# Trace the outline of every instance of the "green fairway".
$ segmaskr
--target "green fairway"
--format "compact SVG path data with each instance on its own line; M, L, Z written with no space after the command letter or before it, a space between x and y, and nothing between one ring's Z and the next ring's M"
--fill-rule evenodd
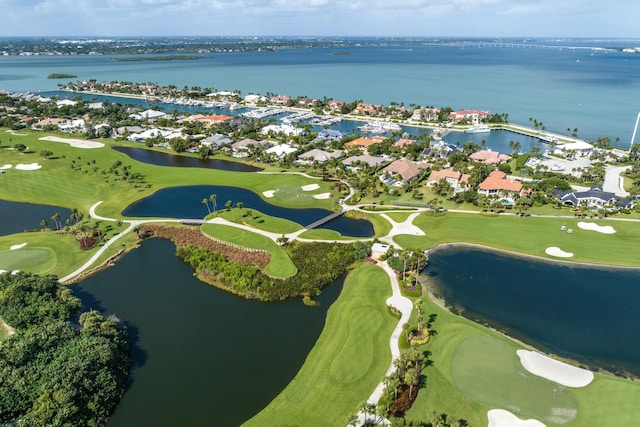
M391 362L388 340L397 320L390 315L384 301L392 293L388 277L381 268L373 266L365 266L353 271L346 278L341 295L329 310L325 326L319 339L296 376L280 395L273 400L264 410L244 425L249 426L342 426L347 424L348 417L358 411L359 405L367 399L383 376Z
M254 209L243 208L242 212L239 208L232 208L232 210L225 209L219 210L216 214L208 216L207 218L213 218L218 216L227 220L268 232L285 234L292 233L301 229L303 226L292 221L282 218L266 215L261 212ZM251 216L247 215L251 210Z
M386 215L388 216L394 221L398 223L401 223L407 220L409 216L416 212L387 212Z
M543 422L563 424L575 418L578 412L577 404L571 389L557 384L529 373L523 368L518 357L511 347L499 339L487 336L473 336L462 342L455 351L452 369L452 376L455 385L465 396L488 407L506 409L523 419L533 418Z
M216 224L204 224L201 229L204 233L221 240L247 248L262 249L268 251L271 255L271 259L269 263L266 267L266 273L273 277L287 278L293 276L297 273L297 269L285 251L273 241L265 236L242 229L234 227Z
M442 243L464 242L484 245L496 248L553 259L557 259L546 254L544 249L554 246L575 255L570 258L562 258L567 261L585 262L623 266L639 266L640 262L634 249L640 247L640 223L623 221L589 220L573 218L548 218L528 217L524 218L512 216L488 217L475 214L448 213L444 216L434 217L421 215L414 220L414 224L424 230L427 236L415 236L403 235L393 238L396 242L404 247L427 249ZM576 224L581 221L613 226L615 234L604 234L594 231L580 229ZM562 224L573 230L573 235L559 230Z

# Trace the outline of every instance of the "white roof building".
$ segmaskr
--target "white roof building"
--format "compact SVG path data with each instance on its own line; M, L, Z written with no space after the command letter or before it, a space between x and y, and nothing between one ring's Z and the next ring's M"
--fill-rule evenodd
M149 109L142 112L138 113L131 114L130 117L131 117L138 120L151 120L163 117L167 114L165 112L154 110Z
M283 125L269 125L262 128L261 133L264 134L268 134L269 132L278 133L282 133L288 136L296 136L304 134L304 130L300 128L295 127L291 125L281 124Z
M296 148L295 148L288 144L280 144L272 147L266 150L266 153L273 154L274 154L278 157L283 157L288 154L292 153L296 151Z

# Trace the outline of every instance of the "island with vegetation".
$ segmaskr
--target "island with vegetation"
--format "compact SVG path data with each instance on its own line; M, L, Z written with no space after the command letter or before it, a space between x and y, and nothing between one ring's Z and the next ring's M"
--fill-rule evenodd
M160 56L135 56L119 57L113 58L114 61L125 62L150 61L162 61L185 60L196 60L204 58L204 56L196 55L162 55Z
M47 407L67 408L68 403L103 421L121 394L127 358L101 350L126 351L119 322L91 312L77 317L78 301L49 275L44 291L12 307L12 289L33 274L56 275L69 284L96 268L108 266L122 253L136 248L143 238L152 236L174 240L177 253L203 282L254 300L274 301L303 297L309 305L327 283L346 273L343 291L328 313L322 334L293 381L246 425L358 425L386 418L395 425L486 425L487 416L510 420L510 414L491 412L508 404L501 385L509 384L518 398L518 417L544 419L548 426L570 421L572 426L631 425L638 416L639 387L637 381L576 366L576 361L544 359L544 367L562 363L562 371L578 369L579 386L563 384L561 379L542 377L518 358L532 348L451 312L432 294L422 272L428 263L428 251L442 244L469 243L556 261L639 267L633 248L640 242L639 211L633 200L640 192L640 148L636 143L629 151L613 150L607 137L585 143L595 149L585 156L590 163L575 174L551 170L544 162L570 161L573 153L560 151L550 160L541 152L520 153L517 140L497 164L485 161L488 149L470 142L448 152L427 129L468 129L469 119L454 120L453 108L379 106L367 114L360 100L338 105L327 99L310 102L303 97L264 96L263 104L292 113L314 112L366 121L392 119L401 127L412 121L425 128L424 134L410 138L399 129L375 138L364 134L338 135L332 139L309 126L297 135L274 129L265 117L238 116L215 120L204 114L176 113L106 102L98 106L80 99L59 108L55 99L39 99L30 94L0 94L2 167L0 198L17 202L34 202L71 209L68 220L59 214L41 219L38 229L0 236L0 261L2 292L0 352L17 372L52 358L37 358L20 368L12 359L22 347L20 338L35 340L39 330L58 331L69 345L45 372L65 372L75 361L61 358L86 348L86 338L110 361L111 394L84 388L87 399L103 399L104 407L82 403L52 375L1 393L3 424L52 416ZM241 190L249 190L263 202L285 209L318 208L372 223L373 235L364 238L268 215L243 200ZM222 199L216 189L178 204L190 205L186 218L124 216L125 209L169 187L235 186L234 200ZM73 83L73 90L100 91L190 99L204 109L213 88L180 88L121 82L103 83ZM600 207L565 202L581 194L571 186L601 186L609 165L622 167L616 173L629 197L613 197ZM516 128L529 135L550 136L537 120L532 128L506 123L506 114L486 115L484 120L494 128ZM207 166L215 161L256 166L260 173ZM211 97L216 102L245 102L237 92L220 92ZM136 150L164 157L165 165L134 159ZM47 307L55 302L33 325L22 319L40 305ZM201 167L167 167L175 159L202 160ZM497 178L510 185L491 193L484 184ZM550 406L549 399L530 400L527 396L555 396L563 406ZM373 244L389 245L383 254L372 254ZM557 145L575 140L576 136L558 136ZM268 150L285 146L291 148L281 156ZM548 412L554 408L563 409L552 419ZM93 368L81 374L93 380ZM28 387L52 391L40 395Z
M78 75L63 73L52 73L47 76L48 79L70 79L78 77L76 76Z

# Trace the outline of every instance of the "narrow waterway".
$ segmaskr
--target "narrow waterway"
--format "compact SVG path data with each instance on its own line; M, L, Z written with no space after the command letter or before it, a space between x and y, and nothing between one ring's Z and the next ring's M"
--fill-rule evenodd
M587 267L542 261L490 251L458 247L448 247L431 252L427 271L429 283L435 293L443 297L447 304L466 317L500 330L541 350L572 359L589 366L621 374L628 372L635 376L640 377L640 287L640 270Z
M321 306L308 308L298 299L277 303L265 303L241 298L202 283L194 277L191 267L175 256L175 248L170 241L151 239L127 255L114 266L74 286L74 292L81 298L86 309L96 309L107 315L114 314L127 325L134 342L133 366L130 386L109 422L108 427L140 425L157 427L168 426L236 426L257 413L287 385L300 368L323 328L327 310L341 290L341 279L326 287L318 300Z

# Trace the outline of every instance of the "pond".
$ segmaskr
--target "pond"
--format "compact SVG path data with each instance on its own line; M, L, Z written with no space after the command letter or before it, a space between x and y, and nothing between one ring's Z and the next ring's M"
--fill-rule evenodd
M50 228L55 228L55 224L51 217L57 213L61 215L61 220L63 226L66 220L70 218L71 212L69 209L53 206L27 203L23 203L0 200L0 235L8 235L41 228L40 224L42 220L46 220Z
M194 277L191 267L175 256L175 248L170 241L154 239L144 242L140 248L128 254L114 266L73 286L74 293L83 300L84 309L96 309L106 315L114 314L128 326L134 345L130 386L108 423L109 427L140 425L156 426L237 426L254 415L275 398L297 373L321 332L329 306L337 299L342 287L342 278L326 287L318 298L319 306L307 308L299 298L273 304L247 300L202 283Z
M511 256L497 252L459 247L447 247L431 252L427 272L429 283L435 292L443 297L447 304L456 308L466 317L500 330L541 350L620 374L627 372L640 377L640 292L640 269L597 268L541 261L530 258Z
M140 148L116 146L112 148L117 151L125 154L133 159L141 162L160 166L183 167L205 168L214 169L237 172L257 172L264 169L238 162L219 159L204 159L149 150Z
M202 218L209 212L201 201L212 194L216 195L218 209L224 209L224 204L229 200L235 203L242 202L245 208L258 210L266 215L278 217L290 220L303 226L308 225L330 214L329 210L314 208L298 209L286 208L273 205L266 202L255 193L242 188L226 186L184 186L162 189L151 195L132 204L123 211L123 216L134 217L163 217L192 219L197 218ZM346 236L361 237L373 237L374 231L372 223L367 220L351 218L342 216L319 227L334 230Z

